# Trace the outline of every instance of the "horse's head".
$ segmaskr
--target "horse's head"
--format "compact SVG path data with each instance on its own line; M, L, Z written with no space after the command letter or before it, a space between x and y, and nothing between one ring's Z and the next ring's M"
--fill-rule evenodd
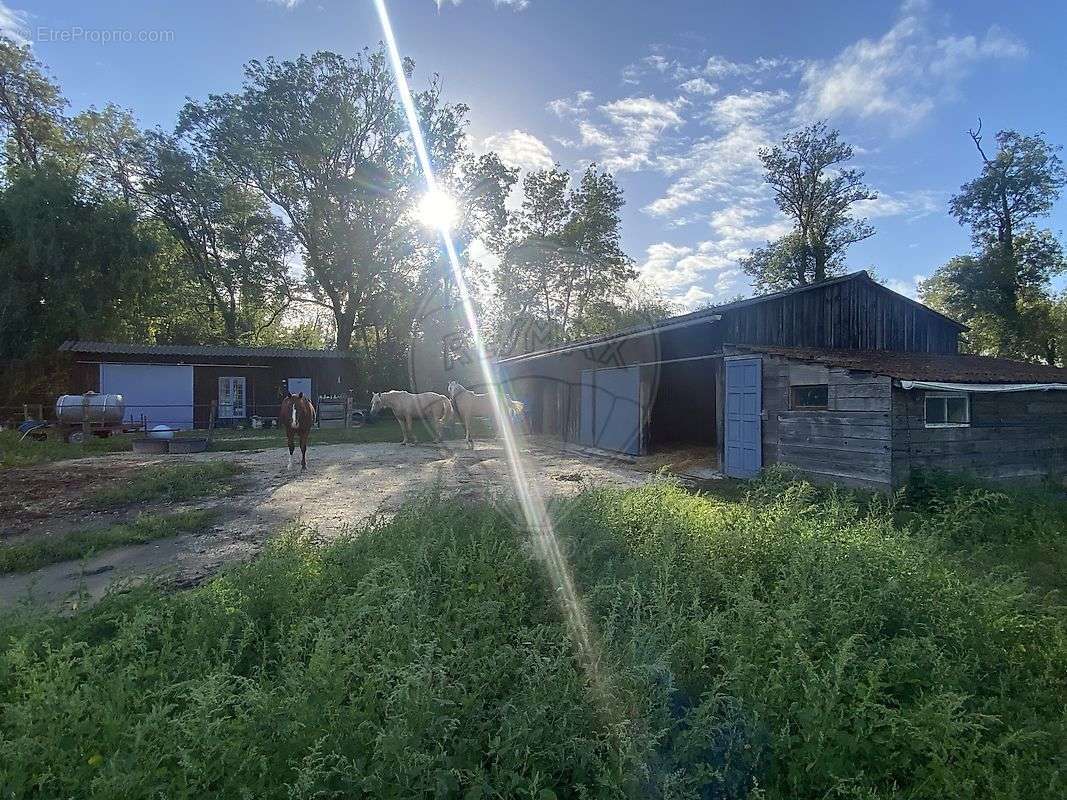
M371 415L376 415L382 410L383 405L380 393L372 393L370 411Z
M464 387L455 380L449 382L447 390L450 398L454 398L456 393Z

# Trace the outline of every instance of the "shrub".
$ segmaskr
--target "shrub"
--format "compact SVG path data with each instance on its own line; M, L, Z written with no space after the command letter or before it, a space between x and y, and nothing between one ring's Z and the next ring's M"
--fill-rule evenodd
M1063 618L1037 602L1022 578L963 570L943 536L893 524L894 505L794 482L757 486L758 501L727 502L691 495L670 484L584 493L560 514L560 544L577 582L599 657L584 669L566 633L555 591L511 517L492 507L425 501L330 546L315 546L308 531L289 531L259 559L192 591L171 596L150 589L116 597L69 620L46 617L10 623L0 640L0 784L10 797L318 797L349 796L821 798L1053 797L1065 794L1067 651Z

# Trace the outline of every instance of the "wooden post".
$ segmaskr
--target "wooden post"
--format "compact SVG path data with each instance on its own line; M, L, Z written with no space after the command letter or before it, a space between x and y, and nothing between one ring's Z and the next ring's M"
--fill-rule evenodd
M351 396L347 396L344 403L345 415L344 427L349 428L351 424L352 410L352 400Z
M217 413L217 401L212 400L210 405L208 435L208 443L209 447L213 439L213 435Z

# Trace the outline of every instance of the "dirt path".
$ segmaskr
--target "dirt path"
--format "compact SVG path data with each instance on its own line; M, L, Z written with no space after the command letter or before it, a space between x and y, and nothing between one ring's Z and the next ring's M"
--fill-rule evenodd
M281 449L246 452L223 452L162 459L117 454L23 470L31 484L78 487L80 471L89 485L100 486L100 474L112 474L115 480L146 464L225 460L243 466L241 495L185 505L181 508L217 508L219 520L209 531L109 551L84 562L63 562L26 574L0 575L0 607L26 602L70 609L96 599L118 584L134 583L150 575L162 575L179 586L196 584L228 563L247 559L259 551L266 539L287 522L298 521L315 527L324 538L334 537L378 513L389 514L414 495L437 487L448 495L476 498L507 492L510 485L508 465L498 442L480 442L473 452L454 445L405 447L390 443L325 445L310 449L308 472L286 472L286 453ZM648 479L648 474L609 460L567 454L553 448L532 445L524 450L528 469L546 497L575 494L585 485L636 485ZM69 499L53 497L47 510L66 518L79 513ZM40 502L34 508L36 525L54 527Z

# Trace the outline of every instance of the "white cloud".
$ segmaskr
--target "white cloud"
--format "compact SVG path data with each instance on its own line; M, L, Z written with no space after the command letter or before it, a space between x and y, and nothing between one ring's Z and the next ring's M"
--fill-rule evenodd
M797 110L799 119L810 119L848 114L862 118L887 118L897 133L906 130L924 118L941 98L953 96L957 85L980 60L1018 58L1026 54L1026 47L1017 39L998 27L991 27L981 40L972 35L935 38L923 2L909 2L903 6L901 15L891 29L878 39L864 38L847 47L831 61L812 63L805 70L802 79L804 90Z
M683 91L692 94L697 94L711 96L718 93L718 87L701 77L697 77L684 82L678 87Z
M599 106L598 110L607 121L600 126L584 121L578 125L583 143L599 150L598 159L606 169L617 172L642 169L653 165L652 150L666 131L680 126L685 122L679 112L688 102L681 98L666 102L650 96L646 97L627 97Z
M288 10L292 10L302 3L303 0L265 0L265 2L282 7ZM440 2L438 2L438 6L440 9Z
M10 39L19 45L26 45L31 43L27 26L28 16L26 12L11 8L4 3L0 1L0 34Z
M947 205L948 192L936 190L912 190L897 192L879 191L877 199L857 202L854 207L854 216L872 218L870 219L898 216L903 216L909 219L916 219L944 211Z
M664 241L647 247L646 260L638 268L640 278L654 285L673 301L689 307L736 294L742 289L743 274L736 267L735 260L719 252L718 242L703 242L695 247L676 245Z
M918 299L919 295L919 287L922 281L927 279L927 275L915 274L909 281L893 278L884 281L885 285L892 290L913 299Z
M531 133L517 129L508 132L493 134L484 140L483 149L497 152L506 164L528 170L550 169L554 163L551 151L545 143Z
M510 8L516 11L521 11L528 7L530 0L492 0L492 5L496 8L505 7ZM461 4L463 0L435 0L438 10L447 5L457 6ZM272 0L272 2L295 3L301 2L301 0Z
M790 95L784 89L775 91L744 91L738 94L731 94L714 103L709 114L709 120L723 126L735 126L764 119L769 113L779 108L789 101Z
M714 78L740 77L748 79L758 83L764 77L771 75L781 78L793 76L805 65L804 61L786 58L771 58L761 57L749 62L734 62L717 55L713 55L708 58L703 71L708 76Z
M587 106L593 99L593 93L587 90L581 90L569 97L555 99L546 104L546 108L560 118L574 117L584 113Z

